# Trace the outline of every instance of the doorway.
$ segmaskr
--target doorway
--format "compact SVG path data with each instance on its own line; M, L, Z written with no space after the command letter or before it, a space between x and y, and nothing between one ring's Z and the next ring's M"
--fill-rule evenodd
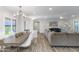
M40 22L38 21L33 21L33 30L36 30L38 33L40 30Z

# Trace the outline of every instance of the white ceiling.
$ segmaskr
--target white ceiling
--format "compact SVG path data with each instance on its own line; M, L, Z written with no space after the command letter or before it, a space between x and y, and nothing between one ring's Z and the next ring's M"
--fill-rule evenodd
M72 18L72 14L73 15L79 16L79 6L22 6L23 11L26 15L33 16L42 16L44 18L51 18L49 19L58 18L60 16L62 16L66 18ZM17 6L5 6L3 7L10 11L14 13L16 13L19 9L19 7ZM52 8L52 10L49 10L49 8Z

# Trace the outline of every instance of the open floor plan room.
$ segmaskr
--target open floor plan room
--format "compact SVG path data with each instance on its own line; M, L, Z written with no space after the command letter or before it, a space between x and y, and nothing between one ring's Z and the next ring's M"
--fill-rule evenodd
M38 33L38 37L33 40L31 46L27 48L22 49L19 51L24 52L79 52L79 47L66 47L68 46L64 47L66 46L61 47L57 46L58 47L54 47L50 46L46 38L45 39L45 35L40 33L39 35Z
M0 6L0 52L79 52L79 6Z

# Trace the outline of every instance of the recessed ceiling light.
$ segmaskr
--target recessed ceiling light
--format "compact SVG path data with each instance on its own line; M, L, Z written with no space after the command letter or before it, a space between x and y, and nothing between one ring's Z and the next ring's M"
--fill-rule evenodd
M72 15L72 17L75 17L75 15Z
M37 19L37 17L31 17L32 21L33 20Z
M62 15L61 17L60 15L60 19L63 19Z
M52 9L53 8L49 8L50 12Z

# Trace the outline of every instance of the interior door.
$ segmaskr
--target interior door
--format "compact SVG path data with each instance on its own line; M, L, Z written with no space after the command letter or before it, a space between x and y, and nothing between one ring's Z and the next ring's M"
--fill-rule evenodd
M35 30L39 31L40 27L40 22L38 21L34 21L33 24L33 30Z

